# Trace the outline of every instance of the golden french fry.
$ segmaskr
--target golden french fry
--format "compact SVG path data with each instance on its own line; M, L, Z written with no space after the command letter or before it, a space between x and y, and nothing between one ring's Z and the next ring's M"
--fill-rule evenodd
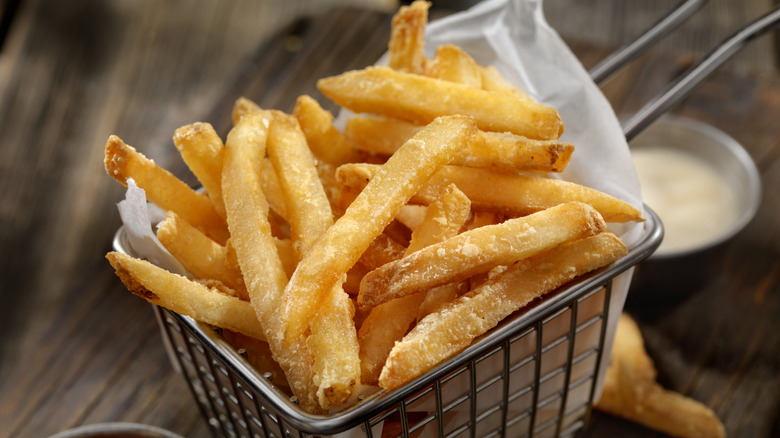
M379 383L382 388L395 388L421 375L435 365L457 353L470 344L473 339L494 327L504 318L540 296L565 284L578 276L614 262L626 253L627 249L615 235L609 232L603 232L597 235L558 246L516 263L480 287L464 295L438 312L426 316L399 342L395 344L380 375Z
M446 44L437 48L435 56L432 62L428 64L425 74L431 77L458 83L477 88L482 88L482 72L480 66L473 60L474 59L459 47L451 44Z
M427 206L422 205L406 204L396 216L396 221L402 224L412 232L422 223L426 213Z
M373 181L368 183L342 216L331 226L299 264L285 291L282 315L285 325L285 337L289 343L303 334L312 316L329 291L339 282L343 282L345 274L359 258L362 253L393 219L400 209L421 185L463 147L476 130L472 119L462 116L451 116L438 118L404 145L380 170Z
M277 252L267 215L269 207L261 189L261 178L258 164L264 155L271 115L262 111L254 111L243 116L229 133L225 145L222 186L228 225L231 231L233 245L242 271L252 307L262 324L267 341L275 359L283 369L292 391L303 408L311 412L321 411L318 403L311 364L313 360L303 338L299 338L285 345L282 337L283 325L278 311L282 303L282 296L287 280L283 265Z
M194 227L179 217L176 213L168 211L164 220L159 223L157 229L157 237L166 249L191 273L197 278L217 280L235 291L238 297L244 300L249 300L239 267L229 262L226 247L218 244Z
M592 188L567 181L556 179L498 172L487 169L458 166L443 166L409 201L413 203L429 204L446 185L454 184L468 196L474 210L490 211L515 216L527 215L565 202L578 201L589 204L598 210L607 222L643 221L640 211L628 203ZM361 163L349 163L339 167L336 175L340 184L353 191L360 191L378 170L380 166Z
M624 313L620 315L612 350L612 360L616 366L620 392L623 400L628 404L637 406L643 402L655 383L656 377L656 371L651 360L645 350L641 333L635 321Z
M454 159L451 164L472 167L481 167L499 170L533 172L562 172L570 161L575 147L569 143L552 140L535 140L509 133L500 133L480 131L465 151ZM344 135L353 148L377 154L390 155L419 130L421 126L396 118L357 115L347 120Z
M333 216L316 167L314 158L306 143L306 139L295 117L275 111L268 132L267 153L275 169L287 210L296 260L300 260L333 223ZM331 289L321 308L311 321L312 329L306 344L312 354L314 383L317 387L318 402L323 409L338 407L348 400L360 379L357 333L351 319L353 314L348 297L339 285Z
M700 402L663 388L655 382L655 372L652 362L644 348L644 344L639 329L634 321L626 314L622 314L618 324L615 341L613 346L610 365L607 370L601 395L595 407L600 410L638 423L655 430L677 437L725 437L725 428L712 410Z
M365 384L377 384L381 371L394 344L402 338L408 331L411 324L415 321L419 308L425 297L426 293L422 292L389 301L372 308L360 327L358 334L360 349L361 381Z
M333 116L330 112L322 108L318 102L310 96L302 95L297 99L293 114L298 121L308 144L314 154L321 159L333 165L338 165L349 162L359 161L359 154L347 144L342 134L332 124Z
M114 268L117 274L129 291L152 303L211 325L242 333L256 339L265 340L265 334L251 306L245 301L163 269L147 261L135 258L119 252L109 252L106 257Z
M410 243L404 254L408 255L419 250L444 241L457 235L469 217L471 203L467 196L453 184L446 187L438 199L427 208L422 222L413 230Z
M316 168L315 159L307 146L306 139L296 119L292 116L275 111L268 130L267 154L277 176L282 197L287 210L286 219L290 225L294 251L299 261L303 255L334 221L330 207L330 203L325 193Z
M428 290L423 301L420 303L416 318L418 322L423 319L427 315L438 311L464 293L468 291L469 287L469 282L465 281L458 283L452 283L436 287Z
M497 69L493 66L481 66L481 70L482 88L485 90L513 96L518 99L523 100L533 100L529 95L516 87L503 77Z
M224 218L224 204L222 199L221 178L224 146L222 141L211 124L199 122L177 128L173 137L174 144L179 151L186 164L202 185L220 215Z
M353 321L354 309L351 301L340 285L330 291L319 311L311 321L311 331L306 344L312 354L314 361L312 367L314 371L314 384L318 387L317 396L321 407L325 409L338 407L347 402L360 381L361 373L357 334Z
M239 97L234 103L232 114L232 121L234 126L238 124L239 120L245 115L252 112L256 111L260 111L263 109L261 107L251 100L245 97Z
M340 75L321 79L317 83L318 89L329 98L346 108L358 113L370 113L398 118L425 125L438 116L462 114L473 118L480 129L487 131L508 132L534 139L547 140L557 139L563 132L563 124L559 114L554 108L534 102L520 100L510 96L486 91L461 84L398 71L385 67L369 67L365 69L347 72Z
M196 192L168 171L162 168L116 136L112 134L106 143L104 165L109 176L126 186L127 178L133 178L138 186L146 192L147 199L163 209L174 211L191 224L195 226L218 243L223 244L227 241L229 234L224 220L219 214L209 198Z
M359 258L359 262L370 269L374 269L385 264L401 258L404 254L406 248L384 233L382 233L375 238Z
M402 338L416 319L421 305L428 295L424 292L389 301L371 310L361 326L358 335L360 344L361 378L364 383L375 384L384 363L394 343ZM412 235L411 241L406 250L407 254L432 244L437 243L455 235L459 231L469 214L469 203L467 198L452 185L444 192L439 200L430 206L420 226Z
M596 210L584 203L569 202L523 217L508 220L500 224L474 229L412 253L399 260L385 265L368 273L361 282L357 305L362 308L369 308L390 300L441 285L463 280L476 274L486 272L497 266L510 264L563 243L598 233L606 229L606 225Z
M288 213L283 194L280 182L272 163L269 158L265 157L261 159L259 164L260 168L261 187L271 210L286 221Z
M390 67L397 70L420 74L425 70L426 59L424 55L424 34L428 19L429 2L417 0L408 6L402 6L394 16L391 25L391 35L388 47L388 63Z

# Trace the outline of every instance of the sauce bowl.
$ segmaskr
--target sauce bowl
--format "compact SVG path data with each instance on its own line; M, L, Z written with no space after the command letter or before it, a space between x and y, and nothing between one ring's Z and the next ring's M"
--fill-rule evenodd
M753 218L761 202L761 182L754 162L742 146L730 136L712 126L690 119L672 116L663 116L632 139L629 144L640 178L645 203L659 215L664 225L665 236L658 250L637 268L632 288L634 295L650 292L658 299L670 293L679 295L681 291L691 291L702 285L723 244L744 228ZM645 159L665 147L664 158ZM659 196L664 197L655 205L651 202ZM684 154L683 159L676 160L676 154ZM681 162L691 160L688 166ZM710 204L703 202L709 197Z

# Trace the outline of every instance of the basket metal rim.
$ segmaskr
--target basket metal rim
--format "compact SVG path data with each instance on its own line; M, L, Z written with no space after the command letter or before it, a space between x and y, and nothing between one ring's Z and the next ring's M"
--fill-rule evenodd
M405 398L431 385L437 380L455 371L465 364L554 313L564 306L590 292L649 257L659 246L663 237L663 224L655 212L645 204L644 236L629 251L627 255L608 266L583 276L547 296L529 311L513 315L456 355L444 361L421 376L397 389L377 391L356 404L338 412L325 415L308 413L282 394L257 372L212 328L189 317L165 310L216 355L252 390L264 399L288 423L302 432L310 434L336 434L366 423ZM115 234L113 242L114 249L129 255L133 255L125 241L124 227L120 227Z

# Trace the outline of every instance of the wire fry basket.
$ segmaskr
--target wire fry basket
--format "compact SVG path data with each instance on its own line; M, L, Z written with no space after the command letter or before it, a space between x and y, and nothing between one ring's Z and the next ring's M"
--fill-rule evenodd
M396 390L376 392L358 400L354 405L330 415L312 415L299 408L293 399L272 384L269 376L262 376L210 326L154 305L162 336L168 348L173 366L182 372L203 415L216 437L298 437L319 436L360 437L408 437L570 436L586 425L597 388L598 375L607 351L607 332L613 283L617 277L649 256L659 246L663 233L662 224L653 211L646 207L645 234L626 256L609 266L579 278L508 318L459 354L442 363L419 378ZM124 229L120 228L114 239L114 249L128 253Z

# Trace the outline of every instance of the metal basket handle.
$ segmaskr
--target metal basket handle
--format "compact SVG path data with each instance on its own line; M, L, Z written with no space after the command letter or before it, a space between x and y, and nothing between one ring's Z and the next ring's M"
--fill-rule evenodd
M599 63L588 72L594 83L600 84L610 77L628 63L635 59L641 53L686 20L704 4L707 0L685 0L631 42L617 50Z
M780 24L780 5L766 14L745 25L715 48L695 65L680 76L663 91L643 107L627 121L623 125L623 132L629 141L644 129L681 100L694 88L734 54L740 50L748 43Z

